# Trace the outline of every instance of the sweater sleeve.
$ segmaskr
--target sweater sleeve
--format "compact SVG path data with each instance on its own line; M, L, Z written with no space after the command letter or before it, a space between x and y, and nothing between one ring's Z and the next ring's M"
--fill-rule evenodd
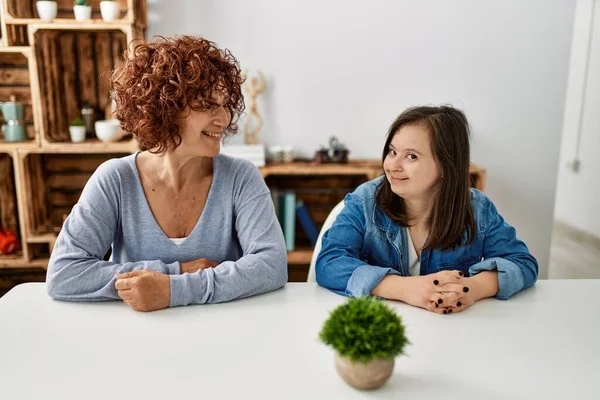
M242 258L225 261L214 268L207 268L191 274L171 275L171 306L205 303L217 303L250 296L275 290L283 286L287 281L287 255L282 231L275 212L268 188L256 167L244 163L236 179L233 196L233 209L235 224L235 232L243 252Z
M120 182L117 168L121 160L115 159L102 164L92 176L86 185L79 200L67 218L58 237L49 262L46 281L48 293L51 297L61 300L82 301L95 301L119 299L115 286L115 274L128 272L134 270L146 269L169 274L177 274L180 270L179 262L168 264L158 260L139 261L120 264L102 260L112 244L119 225L120 207Z

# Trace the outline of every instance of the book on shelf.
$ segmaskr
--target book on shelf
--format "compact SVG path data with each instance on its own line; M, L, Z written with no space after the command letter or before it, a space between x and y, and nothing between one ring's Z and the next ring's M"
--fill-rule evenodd
M316 243L319 234L318 229L305 203L301 200L297 200L295 192L287 190L280 190L276 188L270 188L272 201L276 215L282 228L287 251L295 251L296 224L298 221L305 232L313 248Z
M306 233L313 247L316 245L317 240L319 232L316 225L303 201L299 200L296 204L296 214L300 223L302 227Z
M294 251L295 247L296 211L296 196L295 192L288 191L283 194L283 208L282 212L283 230L286 247L287 251Z

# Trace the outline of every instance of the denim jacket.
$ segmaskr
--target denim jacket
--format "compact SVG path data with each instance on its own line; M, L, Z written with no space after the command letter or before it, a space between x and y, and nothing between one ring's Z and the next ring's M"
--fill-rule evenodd
M407 237L406 229L393 222L376 204L375 197L379 185L384 177L380 177L358 187L355 191L346 196L344 208L332 226L323 236L321 249L316 262L316 279L319 284L337 293L353 297L368 296L388 273L409 277ZM499 286L498 299L507 299L514 294L533 285L537 279L538 269L537 261L530 253L525 243L517 238L515 229L505 222L490 199L478 190L471 189L471 200L476 226L475 238L471 244L458 246L452 250L424 249L421 254L421 276L445 270L460 270L467 276L472 276L482 271L497 270Z

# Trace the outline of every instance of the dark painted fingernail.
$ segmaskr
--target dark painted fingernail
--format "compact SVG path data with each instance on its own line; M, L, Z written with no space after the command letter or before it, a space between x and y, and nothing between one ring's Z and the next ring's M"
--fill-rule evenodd
M464 273L461 271L459 271L459 275L462 276L464 276Z
M463 292L467 293L468 291L469 293L469 288L467 287L463 287Z
M452 313L452 309L448 309L448 313Z
M442 304L443 302L444 301L440 298L439 300L438 298L437 304Z
M434 280L433 283L434 285L438 285L439 283L439 281L438 280Z
M447 314L449 312L447 310L443 310L443 314Z
M463 306L462 305L462 304L459 300L457 303L458 308L459 307Z

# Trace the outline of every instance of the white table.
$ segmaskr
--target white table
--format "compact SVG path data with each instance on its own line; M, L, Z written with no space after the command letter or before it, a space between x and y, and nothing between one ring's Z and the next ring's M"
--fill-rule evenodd
M440 315L391 301L407 326L407 335L412 343L407 349L407 354L397 359L394 374L384 387L374 392L359 392L347 386L335 373L332 350L316 340L319 330L329 311L345 299L313 284L288 284L283 290L226 304L182 307L150 313L137 313L120 302L80 304L55 301L47 297L44 284L27 284L16 287L0 299L0 399L22 399L329 399L387 398L400 399L565 399L569 400L600 399L600 280L539 281L535 287L517 295L508 301L488 299L460 314Z

